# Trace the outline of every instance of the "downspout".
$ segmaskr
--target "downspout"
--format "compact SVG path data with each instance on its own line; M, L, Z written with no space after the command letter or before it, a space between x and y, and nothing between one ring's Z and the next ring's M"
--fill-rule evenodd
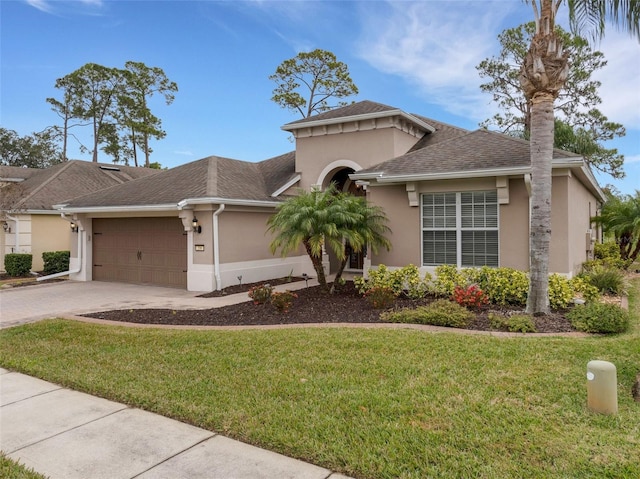
M78 255L78 267L71 270L66 271L43 276L37 278L37 281L42 281L72 274L80 273L82 266L82 235L81 231L77 231L78 241L77 249ZM61 213L62 218L70 222L72 221L64 214L66 213Z
M7 213L6 218L8 219L15 222L15 233L14 231L15 239L15 253L19 253L19 235L20 231L19 224L19 219L15 217L9 216Z
M214 253L214 272L216 283L216 290L221 290L220 260L219 253L219 228L218 217L225 209L225 204L220 204L219 208L213 213L213 231Z

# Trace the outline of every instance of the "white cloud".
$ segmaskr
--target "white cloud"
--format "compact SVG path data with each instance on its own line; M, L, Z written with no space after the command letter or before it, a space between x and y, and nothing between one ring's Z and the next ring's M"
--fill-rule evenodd
M49 1L45 0L26 0L29 5L41 11L46 12L48 13L52 11L52 7Z
M499 48L497 36L503 29L501 25L507 15L513 13L513 6L519 8L523 5L483 2L429 2L411 3L399 2L387 4L388 14L380 15L380 11L364 16L363 35L360 45L360 56L377 69L384 72L401 76L420 89L428 102L437 104L452 113L480 120L491 116L493 107L489 96L482 93L479 88L481 81L475 67L484 59L495 54Z
M194 156L194 154L192 151L188 150L176 150L178 151L173 151L174 154L184 156Z
M638 155L625 155L625 165L632 163L640 163L640 154L636 154ZM640 181L640 179L638 179L639 183ZM640 182L639 185L638 185L640 188Z
M600 107L603 112L612 121L620 122L629 129L640 129L640 43L628 35L620 33L611 27L607 32L605 37L600 45L593 48L603 52L608 63L604 68L594 74L594 78L600 81L602 85L599 91L603 102Z

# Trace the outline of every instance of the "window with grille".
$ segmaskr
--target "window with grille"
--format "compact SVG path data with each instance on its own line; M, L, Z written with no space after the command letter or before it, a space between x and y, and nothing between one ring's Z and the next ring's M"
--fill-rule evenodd
M422 194L422 250L424 266L447 264L455 265L459 267L490 266L498 266L498 210L497 191L490 191Z

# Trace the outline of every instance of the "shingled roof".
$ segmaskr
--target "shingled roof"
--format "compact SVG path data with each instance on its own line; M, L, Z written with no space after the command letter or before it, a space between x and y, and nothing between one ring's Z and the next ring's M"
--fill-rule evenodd
M461 135L456 134L444 141L439 141L421 148L414 148L406 154L389 160L367 169L360 171L350 176L360 179L375 178L381 179L392 177L417 176L436 176L444 174L451 174L462 173L470 171L477 172L500 169L519 168L526 168L530 166L530 157L529 142L502 134L481 129ZM581 160L580 156L575 154L555 149L554 154L554 159Z
M118 186L60 203L67 209L97 207L141 206L160 205L173 206L186 199L204 198L219 199L236 199L254 201L278 201L270 195L295 174L295 154L292 152L257 163L253 163L216 156L212 156L173 168L153 177L143 178Z
M31 170L24 181L6 186L7 190L3 191L3 195L11 193L17 200L10 205L4 205L13 211L53 210L53 205L68 198L82 195L100 190L116 185L120 185L134 179L157 174L159 170L89 162L76 160L70 160L45 169Z
M398 111L398 109L387 105L371 101L365 100L342 107L333 109L322 113L291 122L283 126L283 129L289 129L286 127L312 122L363 115L388 112Z

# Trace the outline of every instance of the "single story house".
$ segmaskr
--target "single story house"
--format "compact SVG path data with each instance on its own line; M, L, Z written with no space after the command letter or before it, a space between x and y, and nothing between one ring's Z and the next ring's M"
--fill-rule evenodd
M278 205L300 189L323 188L334 182L342 189L366 196L369 202L382 206L390 220L392 250L365 255L352 254L347 268L358 272L382 264L396 268L412 263L428 271L440 264L453 264L461 267L485 265L529 269L528 238L531 174L528 142L485 130L469 131L379 103L364 101L283 125L282 129L295 136L296 151L255 163L213 156L67 201L55 207L79 226L77 247L72 247L72 279L121 281L171 286L196 291L210 291L242 282L260 281L287 275L313 274L312 265L302 250L283 259L269 252L271 237L265 224ZM553 161L552 236L550 270L572 277L591 253L593 237L590 220L605 198L583 157L555 149ZM332 270L337 262L327 254L325 261Z
M44 169L23 168L8 166L0 166L0 191L2 198L0 205L0 270L4 270L4 255L8 253L29 253L33 255L32 271L39 271L43 269L42 252L68 250L71 236L70 220L65 220L52 205L72 196L78 196L123 183L133 179L157 173L157 170L72 160Z

